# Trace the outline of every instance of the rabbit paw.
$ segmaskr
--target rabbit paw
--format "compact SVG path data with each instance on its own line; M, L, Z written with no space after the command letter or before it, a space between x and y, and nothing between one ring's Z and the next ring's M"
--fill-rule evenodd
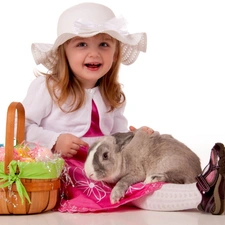
M117 187L114 187L112 190L112 191L110 195L110 200L112 204L118 203L120 200L120 199L124 197L125 193L126 192Z
M147 176L144 182L144 184L146 184L156 182L163 182L167 181L167 180L164 174L152 174L148 176Z

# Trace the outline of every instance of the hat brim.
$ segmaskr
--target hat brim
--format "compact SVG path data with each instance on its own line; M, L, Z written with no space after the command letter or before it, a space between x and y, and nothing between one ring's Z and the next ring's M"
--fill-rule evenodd
M126 65L133 64L131 63L135 62L140 52L140 51L145 52L146 52L147 44L147 37L146 33L138 33L122 35L119 33L115 31L111 30L104 30L104 32L99 31L97 32L82 33L78 35L80 36L78 37L84 37L86 38L94 36L100 33L105 33L111 36L121 42L122 48L122 60L121 62ZM79 36L75 34L73 33L64 33L57 38L54 44L38 43L33 43L31 47L32 53L35 61L37 65L41 64L47 68L47 69L51 69L54 64L56 61L56 54L55 54L59 46L66 42L68 40L73 38Z

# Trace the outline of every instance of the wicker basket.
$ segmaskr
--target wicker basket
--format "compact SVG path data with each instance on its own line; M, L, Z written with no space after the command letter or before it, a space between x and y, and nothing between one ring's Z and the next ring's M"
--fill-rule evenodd
M53 209L57 203L58 193L60 186L60 179L56 177L55 179L25 179L27 178L20 179L30 199L31 204L26 198L22 200L18 193L16 184L14 183L9 187L0 188L0 214L32 214L39 213ZM24 142L25 132L25 114L24 109L22 104L18 102L12 102L8 107L6 127L5 155L4 166L4 174L9 175L9 163L13 160L14 140L14 133L15 119L17 114L17 121L16 140L20 143ZM16 174L19 174L18 168ZM0 182L0 185L4 183Z

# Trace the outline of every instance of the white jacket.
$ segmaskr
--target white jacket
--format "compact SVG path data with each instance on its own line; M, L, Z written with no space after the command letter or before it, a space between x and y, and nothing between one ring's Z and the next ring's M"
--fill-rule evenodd
M58 107L54 103L50 96L45 83L45 77L40 76L31 83L26 96L22 103L25 109L26 123L26 141L38 143L51 149L55 143L58 137L62 133L70 133L80 138L88 131L91 123L92 101L93 98L98 110L99 116L100 129L104 135L109 135L118 132L128 132L128 123L123 114L124 112L125 104L120 108L116 109L111 112L107 113L109 109L105 104L103 100L98 87L86 90L86 101L84 106L75 112L65 113ZM63 108L67 109L64 103ZM88 142L87 140L83 139L83 140Z

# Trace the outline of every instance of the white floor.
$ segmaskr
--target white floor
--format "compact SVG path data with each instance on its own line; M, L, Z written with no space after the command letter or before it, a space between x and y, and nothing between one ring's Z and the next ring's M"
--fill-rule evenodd
M225 215L216 216L202 213L198 211L169 212L159 212L147 211L134 208L121 208L121 209L108 212L94 213L76 213L72 214L68 213L50 212L43 213L34 215L0 215L0 224L3 225L225 225Z

